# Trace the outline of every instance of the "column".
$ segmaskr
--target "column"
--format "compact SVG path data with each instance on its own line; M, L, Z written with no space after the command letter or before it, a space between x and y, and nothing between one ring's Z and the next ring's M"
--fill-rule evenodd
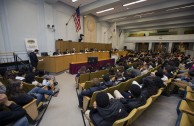
M174 43L170 42L169 41L168 52L171 53L172 48L172 44Z
M151 50L152 48L152 42L149 42L149 45L148 50Z

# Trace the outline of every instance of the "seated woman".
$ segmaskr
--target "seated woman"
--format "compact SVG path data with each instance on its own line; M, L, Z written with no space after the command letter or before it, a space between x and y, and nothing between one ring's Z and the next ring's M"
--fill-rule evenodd
M19 126L29 126L28 121L26 117L26 111L20 106L16 104L9 100L8 99L5 93L6 93L6 88L0 81L0 121L2 126L6 125L10 124L8 125Z
M6 93L8 97L16 103L21 106L23 106L27 104L33 100L35 98L37 99L36 103L37 105L42 101L44 100L44 96L45 94L48 95L57 97L57 96L59 92L59 90L54 91L48 90L42 89L44 88L36 87L32 89L32 90L27 93L23 91L23 86L22 81L16 80L9 80L9 84L7 85L7 89Z
M128 97L126 94L124 95L117 90L114 91L114 95L116 99L120 99L120 100L124 105L127 112L129 113L135 108L137 108L145 104L146 102L145 96L144 98L141 94L141 89L138 85L132 84L130 87L128 93L129 93Z
M126 117L128 116L128 114L125 110L125 109L123 105L120 101L121 100L115 99L109 99L109 98L108 94L104 92L101 92L96 95L96 102L94 102L93 107L90 112L89 110L85 113L88 118L89 119L90 119L95 126L112 126L115 121Z

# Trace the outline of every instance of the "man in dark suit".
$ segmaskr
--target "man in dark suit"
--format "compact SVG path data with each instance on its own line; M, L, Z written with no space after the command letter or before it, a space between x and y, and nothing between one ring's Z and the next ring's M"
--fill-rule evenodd
M37 69L38 63L38 59L36 53L37 55L39 51L40 50L36 49L34 51L29 54L30 61L33 68L34 67L36 69Z

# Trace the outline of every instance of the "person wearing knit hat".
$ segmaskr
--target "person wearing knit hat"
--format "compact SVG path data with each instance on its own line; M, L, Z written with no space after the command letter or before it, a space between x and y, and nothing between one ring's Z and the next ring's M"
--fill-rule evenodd
M96 105L92 105L94 106L89 113L89 116L92 122L95 126L112 126L113 123L117 120L127 117L128 113L126 112L124 107L120 100L116 99L109 99L109 98L108 94L104 92L101 92L96 95Z
M141 94L141 88L137 85L133 84L129 87L131 88L129 89L131 93L133 96L133 97L138 98Z
M107 94L108 93L103 92L102 93L98 93L96 96L96 102L97 106L102 107L100 108L104 108L108 106L109 104L109 98Z

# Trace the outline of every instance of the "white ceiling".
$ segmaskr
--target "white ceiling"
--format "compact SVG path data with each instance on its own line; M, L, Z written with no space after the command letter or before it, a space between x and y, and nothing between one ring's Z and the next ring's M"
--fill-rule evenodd
M121 6L127 3L137 1L135 0L78 0L77 2L73 3L72 4L72 0L58 0L64 3L76 8L77 7L81 4L80 10L81 14L82 15L86 15L91 14L97 17L98 21L116 22L119 29L124 29L130 31L152 30L153 29L173 28L188 27L194 27L194 0L150 0L125 7ZM97 11L100 11L109 8L114 8L114 10L99 14L96 14ZM182 7L181 9L176 9L179 8ZM192 7L187 7L190 6Z

